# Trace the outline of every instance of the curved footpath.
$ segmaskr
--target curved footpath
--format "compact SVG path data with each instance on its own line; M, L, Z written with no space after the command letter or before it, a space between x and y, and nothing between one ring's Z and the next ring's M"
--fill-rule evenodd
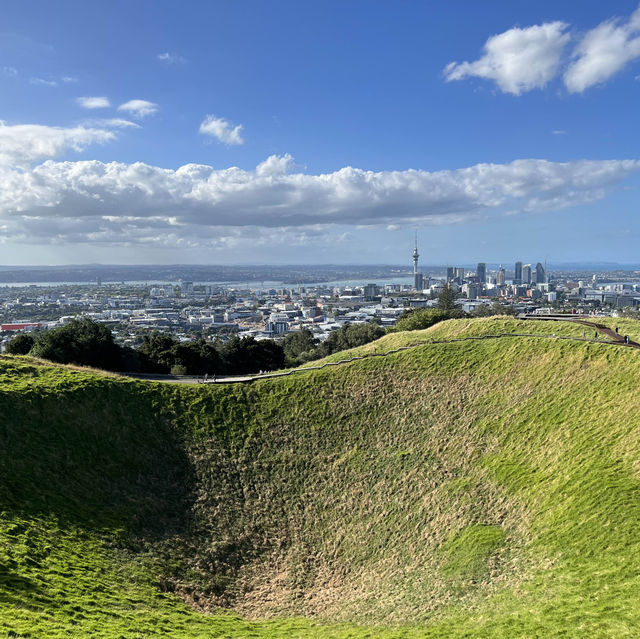
M583 325L605 335L611 339L584 338L551 334L507 333L436 340L434 339L424 340L384 352L374 352L352 357L334 362L327 362L318 366L307 366L280 372L266 373L244 376L206 377L133 374L123 374L127 376L152 381L159 381L171 383L194 384L204 383L212 384L250 383L258 380L289 376L311 370L319 370L329 366L338 366L373 357L385 357L395 353L428 345L478 340L518 337L580 341L635 348L640 348L640 343L633 341L626 342L624 337L604 325L571 316L546 316L518 315L517 319L544 321L566 321Z

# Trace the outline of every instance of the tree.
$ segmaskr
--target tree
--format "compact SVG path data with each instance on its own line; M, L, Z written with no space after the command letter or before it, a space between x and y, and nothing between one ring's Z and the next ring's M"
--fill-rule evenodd
M69 363L96 367L108 370L121 370L122 360L119 346L115 343L110 329L105 324L100 324L89 318L74 319L61 327L41 332L36 336L34 344L30 352L32 355L60 363Z
M170 373L169 372L174 363L175 354L174 349L180 344L170 335L165 333L155 332L150 335L144 335L142 344L137 350L142 355L143 367L144 372Z
M231 374L239 374L256 373L262 370L274 370L284 367L285 357L283 347L272 340L257 341L252 337L241 338L234 336L220 347L220 355L222 359L224 372Z
M485 317L505 315L512 315L515 313L514 308L510 305L506 305L497 300L493 300L490 305L483 304L472 311L471 315L474 317Z
M32 335L26 333L22 333L15 336L6 346L6 352L10 354L19 355L25 355L29 353L34 344L34 339Z
M191 374L202 375L207 373L212 374L217 374L223 371L222 359L214 344L206 342L204 339L193 342L178 344L172 348L173 362L172 370L176 367L184 370L185 374Z
M510 305L506 305L497 300L494 300L491 305L492 311L492 315L508 315L512 316L514 313L513 307Z
M491 306L483 303L472 310L471 315L473 317L489 317L495 315L494 311Z
M313 358L314 352L316 348L317 342L312 333L309 329L304 328L291 333L282 341L282 345L288 366L294 366Z
M442 310L449 311L455 310L457 307L455 303L456 295L451 287L447 283L438 297L437 308Z
M336 352L352 348L366 344L380 338L385 334L385 330L377 324L371 323L366 323L362 324L347 324L339 329L330 333L329 337L317 347L318 357L323 357Z

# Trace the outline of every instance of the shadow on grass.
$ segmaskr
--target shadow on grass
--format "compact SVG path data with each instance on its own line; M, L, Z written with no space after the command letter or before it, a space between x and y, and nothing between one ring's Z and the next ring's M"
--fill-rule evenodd
M5 565L0 564L0 604L7 604L13 606L24 606L32 604L34 596L42 595L42 590L34 580L27 578L12 571Z
M120 382L113 379L81 376L57 388L43 384L24 389L0 391L0 497L3 511L26 516L54 516L63 524L76 525L86 529L124 528L141 537L159 539L175 534L184 528L189 518L193 472L182 441L182 435L175 426L174 417L153 391L141 384Z

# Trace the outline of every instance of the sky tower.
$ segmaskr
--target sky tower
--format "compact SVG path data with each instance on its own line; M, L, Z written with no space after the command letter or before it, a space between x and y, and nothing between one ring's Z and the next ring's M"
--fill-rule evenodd
M415 242L413 254L413 260L414 268L413 272L414 278L414 289L417 291L422 291L424 286L423 274L418 272L418 265L419 255L417 245L417 231L415 237Z

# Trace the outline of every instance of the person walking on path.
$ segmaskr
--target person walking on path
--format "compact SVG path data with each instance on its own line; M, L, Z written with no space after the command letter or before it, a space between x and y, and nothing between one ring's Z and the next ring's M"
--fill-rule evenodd
M594 332L594 339L597 339L598 338L598 334L597 330L595 331Z
M629 345L629 336L627 335L625 335L624 340L625 340L625 344Z

